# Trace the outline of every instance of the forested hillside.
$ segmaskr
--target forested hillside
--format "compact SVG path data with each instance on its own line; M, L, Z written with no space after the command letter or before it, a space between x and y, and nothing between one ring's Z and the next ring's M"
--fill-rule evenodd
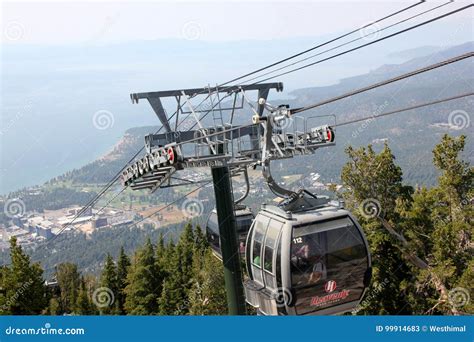
M342 170L343 188L334 195L344 198L349 209L358 217L368 238L373 262L373 275L370 287L361 304L352 314L439 314L454 315L474 313L472 286L474 282L473 237L473 196L474 168L460 156L466 147L466 136L452 137L446 134L432 151L432 163L439 173L438 184L432 187L412 187L405 182L403 169L397 164L392 150L387 143L379 153L370 146L359 148L347 147L346 152L347 160ZM187 224L180 235L174 239L165 239L166 232L142 242L140 248L133 251L115 247L115 257L102 250L103 263L98 276L80 270L75 263L64 260L55 266L54 283L47 287L43 282L43 267L38 263L34 263L16 243L16 238L11 240L11 265L1 267L0 309L2 314L88 314L177 315L226 314L226 308L222 264L211 253L200 227ZM113 243L102 236L95 236L102 244ZM84 240L81 247L98 243Z

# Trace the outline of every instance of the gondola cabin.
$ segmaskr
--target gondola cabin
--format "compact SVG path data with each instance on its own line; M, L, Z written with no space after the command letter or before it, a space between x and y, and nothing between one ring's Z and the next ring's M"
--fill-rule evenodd
M353 310L359 304L370 281L371 275L371 261L366 239L360 226L350 213L337 204L333 205L327 204L320 207L294 213L287 212L276 206L264 206L255 219L249 232L246 248L246 261L249 277L245 282L246 302L259 309L259 314L268 315L326 315L339 314Z
M238 238L239 247L239 251L242 257L246 256L245 255L245 245L247 238L247 234L251 226L254 216L252 212L248 207L242 207L235 210L236 227ZM206 236L207 240L213 251L214 255L221 259L222 259L222 255L220 243L220 239L218 222L217 213L214 208L209 216L206 227Z

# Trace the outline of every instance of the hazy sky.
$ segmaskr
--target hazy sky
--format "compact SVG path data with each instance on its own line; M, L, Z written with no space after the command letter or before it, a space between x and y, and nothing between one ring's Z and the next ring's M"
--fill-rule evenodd
M130 1L126 2L108 1L99 2L95 1L54 1L50 2L34 1L27 2L11 1L2 1L2 43L22 44L26 43L43 44L105 44L113 42L175 38L214 41L287 38L311 36L318 36L361 26L371 21L415 2L410 1L318 1L311 1L188 1ZM466 11L454 17L445 20L456 20L462 17L472 17L472 11Z
M146 103L131 104L128 94L135 92L196 87L224 82L357 28L417 2L412 1L251 1L156 1L152 2L128 1L8 2L0 0L2 13L0 92L0 193L28 185L38 184L74 168L78 168L102 155L114 145L127 129L132 127L157 124L156 116ZM385 64L397 64L417 56L425 56L437 46L447 47L473 40L472 9L465 11L301 71L278 77L275 81L284 82L285 93L271 93L271 101L288 98L290 92L296 89L337 84L341 79L368 73ZM430 1L377 25L373 29L388 29L381 35L366 37L372 30L362 30L331 45L346 43L351 45L324 52L320 49L312 58L311 62L408 27L465 5L468 1L452 4L392 27L398 21L431 9L450 0L439 2ZM104 131L94 126L95 115L104 111L111 114L113 124ZM174 104L167 107L170 112L176 108ZM35 165L35 172L31 172L30 165ZM310 104L315 99L305 99Z

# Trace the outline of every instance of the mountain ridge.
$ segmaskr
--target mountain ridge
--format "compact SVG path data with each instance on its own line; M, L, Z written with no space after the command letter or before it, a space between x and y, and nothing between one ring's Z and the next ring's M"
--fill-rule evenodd
M405 83L404 88L398 89L398 85L394 84L353 97L338 102L310 112L320 114L337 113L338 123L342 119L355 119L383 109L386 111L412 104L430 100L436 92L440 93L446 80L451 78L449 90L444 88L443 92L464 91L474 91L474 83L461 79L460 75L468 76L468 80L474 80L474 76L470 76L464 70L473 68L473 62L469 59L417 76L414 81L410 79ZM351 90L406 72L427 64L432 64L447 58L474 50L474 41L449 48L424 57L419 57L400 64L392 65L384 65L368 73L344 79L334 86L301 88L290 93L291 99L279 101L283 103L288 103L293 107L302 106ZM57 177L52 180L66 180L69 176L74 183L105 183L144 145L144 136L158 130L159 126L140 126L127 129L124 134L109 151L94 161ZM409 124L417 126L418 130L425 129L438 136L440 132L450 132L454 134L467 133L469 128L458 130L450 130L440 125L433 127L433 125L447 122L447 111L440 111L441 108L449 108L453 103L434 107L428 116L408 116ZM365 145L391 135L397 144L397 136L401 137L404 130L411 129L391 118L379 119L395 126L389 129L378 126L380 133L366 132L367 138L360 141L353 139L354 145ZM467 98L453 102L458 104L458 110L468 111L472 99ZM236 124L248 123L244 110L239 110L236 116ZM400 92L397 105L387 103L395 88ZM343 138L345 135L354 136L353 131L343 128L341 132ZM347 138L345 138L344 148L347 144ZM338 155L344 152L338 149ZM467 146L472 146L470 141Z

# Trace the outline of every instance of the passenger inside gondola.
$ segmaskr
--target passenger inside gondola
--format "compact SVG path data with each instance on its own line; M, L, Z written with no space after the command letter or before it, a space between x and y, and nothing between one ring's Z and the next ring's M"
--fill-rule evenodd
M317 240L313 237L305 236L303 237L295 238L293 244L291 262L293 282L296 285L302 286L316 283L321 280L325 280L327 277L327 272L326 265L324 261L324 250Z
M309 277L309 283L316 283L321 280L326 280L327 278L327 269L322 255L317 255L316 258L316 262L313 267L311 273Z
M239 253L242 255L244 255L245 251L245 241L240 241L239 246Z

